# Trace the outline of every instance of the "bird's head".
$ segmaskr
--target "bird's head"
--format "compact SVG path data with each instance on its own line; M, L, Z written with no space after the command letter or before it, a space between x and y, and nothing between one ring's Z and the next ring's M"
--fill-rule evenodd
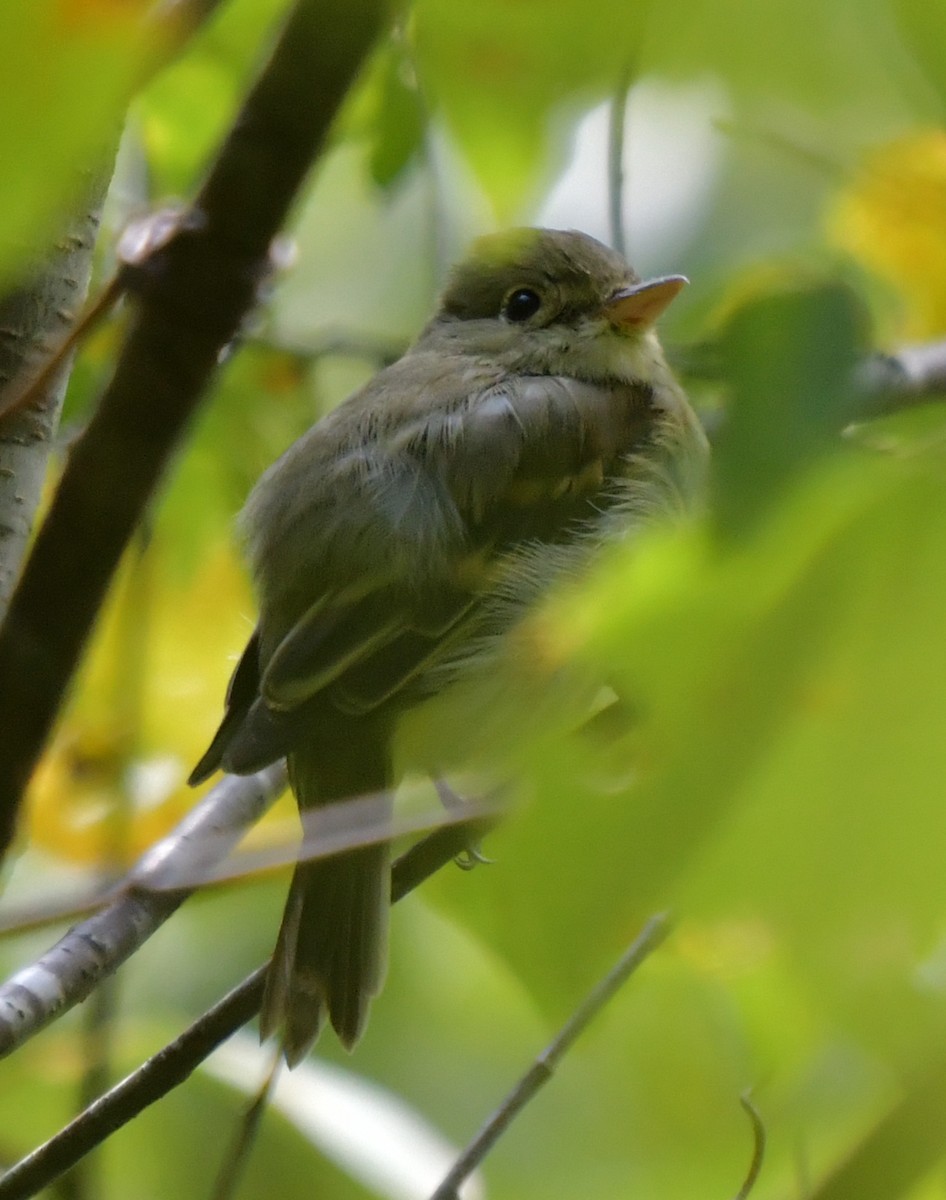
M451 273L437 313L421 337L421 344L446 342L454 352L490 356L511 370L525 373L566 374L592 379L648 375L648 363L659 350L652 329L654 322L688 281L678 274L642 281L621 256L593 238L580 232L522 228L479 238L468 256Z

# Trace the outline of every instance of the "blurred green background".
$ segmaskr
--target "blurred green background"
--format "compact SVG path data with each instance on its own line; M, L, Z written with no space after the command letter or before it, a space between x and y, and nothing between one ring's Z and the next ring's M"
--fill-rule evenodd
M608 131L622 78L630 78L623 157L628 255L642 273L685 272L693 281L662 327L696 402L719 423L712 501L697 521L616 551L580 592L556 598L524 632L528 668L553 691L592 677L620 694L634 720L577 730L552 707L512 732L502 748L519 803L485 848L497 864L465 874L450 868L395 910L389 980L354 1057L324 1036L316 1052L335 1073L296 1072L314 1091L267 1118L240 1196L425 1196L440 1162L413 1124L461 1145L653 911L672 909L677 931L581 1040L548 1088L489 1157L481 1186L490 1197L732 1197L747 1169L752 1137L737 1099L750 1086L770 1143L756 1196L812 1197L900 1103L912 1117L856 1196L946 1196L941 1075L946 1066L946 485L942 409L934 403L847 428L849 368L866 351L946 336L946 9L931 0L479 0L405 4L349 100L292 223L296 262L276 283L207 401L151 515L149 534L127 557L65 719L32 787L28 833L7 884L8 905L87 885L105 871L115 805L125 805L123 858L130 860L194 803L182 780L215 728L228 672L253 622L253 601L239 561L232 519L255 478L299 433L410 340L430 312L446 268L475 233L519 222L580 228L608 240ZM11 281L51 238L76 186L156 52L140 29L144 5L61 0L5 14L8 67L0 84L0 271ZM285 8L278 0L232 0L131 102L99 251L99 278L110 271L115 237L130 216L195 191ZM139 1063L265 957L273 941L286 879L242 882L190 902L119 975L112 1032L115 1073ZM112 1138L90 1169L90 1196L206 1197L247 1091L267 1061L247 1042ZM0 1158L13 1162L73 1112L86 1048L79 1011L0 1066ZM96 399L122 334L121 313L84 346L67 399L65 433L76 432ZM10 971L49 944L53 929L2 942L0 960ZM354 1143L341 1150L330 1120L341 1111ZM426 1184L395 1165L404 1147Z

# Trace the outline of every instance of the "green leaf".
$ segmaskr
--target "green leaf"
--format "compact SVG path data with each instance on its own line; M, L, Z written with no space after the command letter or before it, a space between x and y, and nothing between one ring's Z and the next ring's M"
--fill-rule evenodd
M63 4L12 5L4 13L4 68L0 91L0 160L4 165L2 233L0 237L0 276L7 277L58 233L64 215L81 204L91 174L109 166L129 94L153 51L142 37L139 11L119 14L114 6ZM112 18L102 9L111 7Z
M500 866L476 874L457 912L492 941L540 996L573 994L652 909L669 905L691 921L761 918L824 1013L898 1056L914 1053L933 994L917 986L920 961L933 952L941 910L939 816L946 747L938 732L946 701L941 599L946 583L946 490L940 464L852 461L841 457L813 471L747 540L722 551L697 534L657 539L634 555L615 556L586 595L551 613L547 637L563 646L579 646L624 701L613 738L555 728L524 746L521 758L537 794L494 839Z
M625 64L633 58L640 36L642 4L581 4L573 0L520 0L513 6L499 0L463 5L441 0L419 0L413 13L419 79L435 113L442 116L502 219L509 219L522 205L552 163L555 147L561 157L563 136L580 114L580 106L611 93Z
M380 188L388 188L399 179L405 170L421 151L426 128L426 118L411 64L399 45L393 42L383 51L377 90L377 107L373 124L369 162L371 177Z
M867 350L866 315L855 294L842 285L822 284L799 288L797 283L749 302L732 315L721 339L723 374L732 389L715 454L714 517L720 527L738 528L756 522L772 498L779 495L792 475L836 445L838 437L854 410L852 392L855 365Z
M925 73L927 80L935 89L939 98L941 109L946 108L946 12L941 5L931 4L926 0L893 0L892 8L905 40L916 60Z

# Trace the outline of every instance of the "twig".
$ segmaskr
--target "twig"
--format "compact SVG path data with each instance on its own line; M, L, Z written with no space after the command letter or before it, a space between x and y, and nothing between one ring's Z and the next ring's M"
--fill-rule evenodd
M458 1159L433 1194L430 1200L457 1200L460 1186L482 1161L516 1116L552 1076L560 1060L596 1015L610 1000L634 971L666 938L671 930L668 915L660 914L649 919L639 935L612 969L596 986L502 1102Z
M113 1133L190 1076L212 1051L259 1012L268 963L255 971L182 1034L127 1077L36 1150L7 1171L0 1179L0 1200L24 1200L50 1184ZM484 835L493 822L482 819L439 829L408 850L393 866L391 900L397 902L461 852L470 841Z
M229 852L234 840L225 821L222 844L213 829L202 835L198 853L189 849L180 854L174 844L183 837L191 819L190 815L155 847L148 850L126 879L110 887L23 906L0 914L0 937L27 933L95 913L114 901L129 887L178 892L198 887L205 889L227 886L281 870L301 860L310 861L364 846L429 832L441 826L499 814L502 805L496 796L461 802L460 806L446 811L425 809L379 820L369 797L334 804L331 809L310 810L300 816L304 835L300 841L293 834L271 844ZM216 789L204 799L212 805L221 804L223 812L232 800L240 804L243 786L233 776L228 787L237 788L230 800ZM163 860L160 869L152 857L158 852ZM246 823L256 820L256 813L245 813ZM72 930L70 936L82 935L80 930Z
M51 899L39 900L33 903L24 903L19 909L11 909L0 915L0 937L29 933L57 924L87 916L99 910L114 897L115 887L98 887L83 893L69 894Z
M858 366L854 374L854 397L852 409L846 416L852 420L867 420L909 409L946 395L946 339L921 344L905 346L890 354L876 353L865 358ZM716 342L705 342L677 348L671 356L673 366L681 375L708 382L719 382L723 377L723 367ZM725 424L725 414L712 412L709 422L711 437Z
M68 374L67 359L80 343L85 340L110 312L121 297L125 286L123 276L119 271L90 302L59 342L49 353L35 376L25 380L18 380L19 387L3 397L0 407L0 426L13 416L40 403L61 378L63 388ZM91 243L88 250L91 262Z
M186 1080L196 1067L219 1045L257 1013L262 997L266 968L265 964L235 988L183 1033L86 1109L49 1140L11 1168L0 1179L0 1200L24 1200L47 1186L152 1103Z
M385 18L383 0L366 0L353 7L316 0L297 0L267 67L252 90L191 210L191 216L143 269L138 308L112 380L83 437L76 443L0 633L0 852L10 843L24 787L37 761L120 556L202 394L255 298L260 277L267 270L269 247L325 138L337 111Z
M751 1124L753 1135L753 1153L746 1176L734 1200L747 1200L757 1180L763 1164L766 1145L766 1131L760 1115L752 1102L750 1092L746 1090L740 1098L740 1104L748 1116Z
M368 845L455 825L469 831L474 820L487 827L499 817L500 805L495 799L469 802L448 811L409 813L400 818L368 819L378 809L369 798L358 798L305 814L302 844L287 840L278 846L230 854L249 826L257 821L285 787L285 770L280 763L252 777L226 776L168 836L149 849L103 902L102 910L70 929L51 949L0 986L0 1057L7 1055L87 996L143 945L196 888L246 879L247 875L280 869L300 859L312 861Z
M169 836L147 851L129 876L125 885L103 910L69 931L48 952L0 986L0 1057L7 1055L71 1007L83 1000L143 944L190 894L190 888L161 889L160 885L170 882L176 869L186 870L194 878L228 852L252 822L258 819L285 787L285 771L280 764L249 778L226 776Z
M254 1098L245 1110L232 1142L227 1150L211 1195L211 1200L231 1200L237 1189L251 1150L255 1142L259 1127L283 1063L281 1052L276 1051L266 1077Z
M632 64L628 61L621 70L610 105L608 135L608 162L607 167L610 237L613 248L623 256L627 257L627 245L624 218L625 174L625 139L627 107L634 73Z
M864 418L891 413L921 404L938 395L946 395L946 340L902 347L893 355L877 354L866 360L858 372L861 411L858 415Z

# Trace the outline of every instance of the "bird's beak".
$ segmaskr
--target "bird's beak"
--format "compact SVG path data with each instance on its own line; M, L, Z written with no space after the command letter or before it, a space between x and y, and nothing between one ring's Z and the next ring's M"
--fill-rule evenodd
M615 292L602 307L602 314L616 327L627 330L652 325L689 281L682 275L670 275L642 282Z

